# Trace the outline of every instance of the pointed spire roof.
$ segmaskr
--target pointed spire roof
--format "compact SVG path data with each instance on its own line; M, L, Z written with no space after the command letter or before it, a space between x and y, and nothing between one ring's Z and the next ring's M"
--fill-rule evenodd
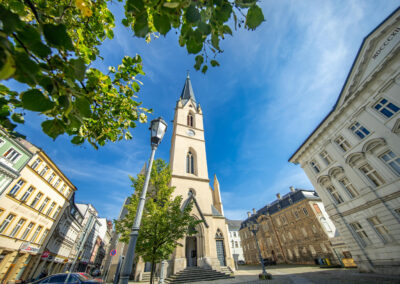
M192 87L190 77L188 71L185 83L181 94L180 99L182 100L182 104L185 105L190 100L192 100L196 105L196 101Z

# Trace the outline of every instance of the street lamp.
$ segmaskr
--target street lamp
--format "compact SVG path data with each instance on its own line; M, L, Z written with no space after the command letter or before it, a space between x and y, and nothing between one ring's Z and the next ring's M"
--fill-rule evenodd
M261 252L256 235L259 230L259 226L258 223L248 223L247 225L248 229L252 232L255 238L256 245L258 250L259 258L260 262L262 266L262 274L259 274L259 278L264 280L271 279L272 277L272 275L268 273L267 272L265 268L265 267Z
M167 128L166 122L160 117L151 122L150 131L151 129L151 154L147 170L142 192L140 197L138 206L135 218L130 235L129 243L120 279L120 284L128 284L130 274L131 274L134 259L135 255L135 249L138 237L143 210L144 208L146 195L149 182L152 165L154 158L156 149L162 140Z

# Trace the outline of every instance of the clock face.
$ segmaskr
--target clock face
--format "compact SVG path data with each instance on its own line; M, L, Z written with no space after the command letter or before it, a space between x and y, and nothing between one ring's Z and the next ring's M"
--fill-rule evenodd
M195 134L195 132L193 130L189 129L188 131L187 129L187 134L190 136L194 136Z

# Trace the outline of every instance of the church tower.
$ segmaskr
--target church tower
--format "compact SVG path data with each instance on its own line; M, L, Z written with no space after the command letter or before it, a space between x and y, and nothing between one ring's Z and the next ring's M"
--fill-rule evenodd
M191 266L205 267L220 270L222 266L229 266L234 270L234 263L232 258L228 241L228 232L224 217L219 185L217 178L214 175L214 190L210 185L208 174L202 109L195 97L188 73L180 98L176 104L170 153L170 165L172 173L171 185L176 187L174 194L183 196L183 207L190 201L194 202L192 214L203 222L196 228L197 232L196 236L187 237L181 241L182 247L177 247L172 259L173 268L172 273L176 273L185 268Z

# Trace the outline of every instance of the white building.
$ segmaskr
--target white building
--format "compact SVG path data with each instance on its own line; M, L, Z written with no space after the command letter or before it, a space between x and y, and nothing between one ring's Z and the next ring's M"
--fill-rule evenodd
M360 270L387 273L400 273L400 145L400 10L399 8L365 38L355 60L337 101L332 110L288 161L301 165L321 198L327 211L348 247Z
M241 220L226 220L226 221L228 228L228 235L232 256L235 262L242 261L244 261L243 251L241 241L239 234L240 227L242 222Z

